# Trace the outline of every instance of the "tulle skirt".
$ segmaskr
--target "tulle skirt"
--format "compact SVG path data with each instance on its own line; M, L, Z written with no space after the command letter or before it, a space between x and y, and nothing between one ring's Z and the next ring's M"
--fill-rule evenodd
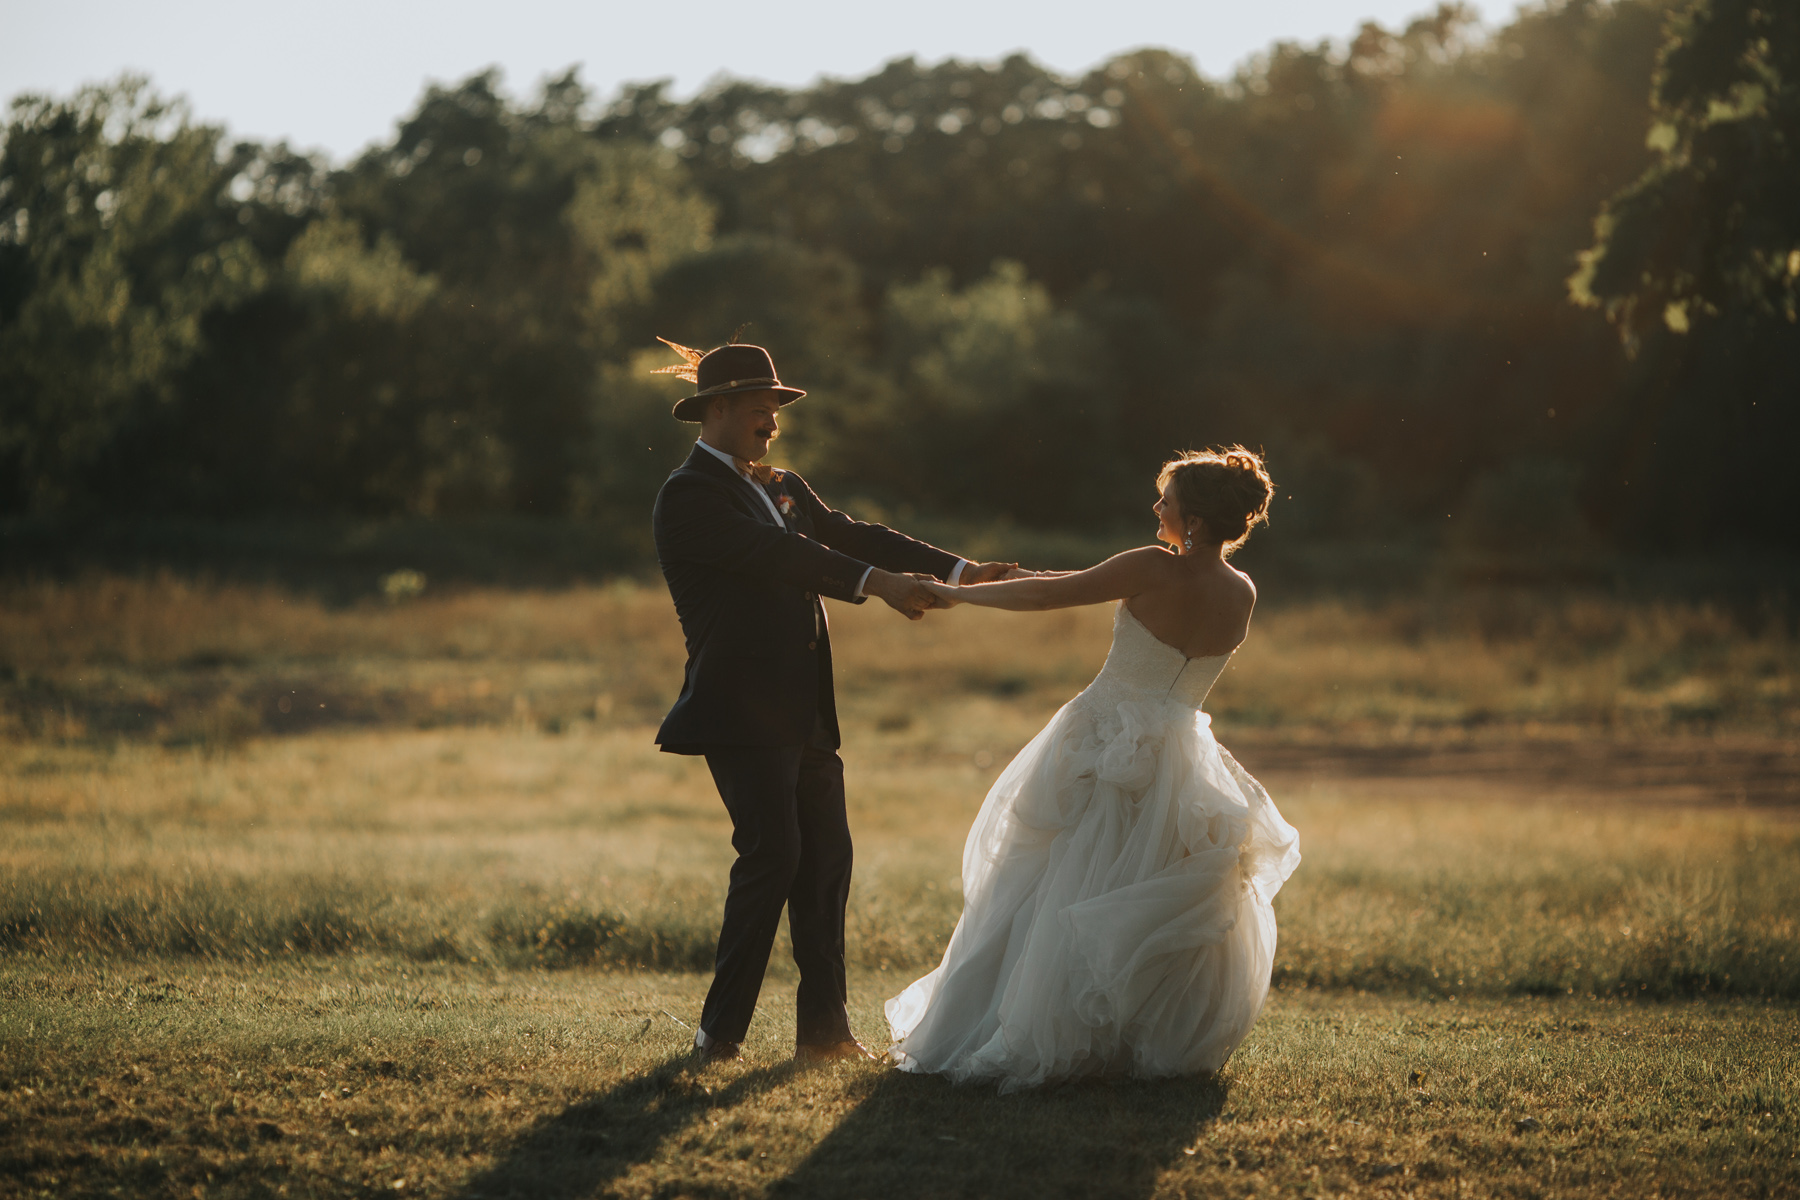
M1218 1070L1248 1033L1267 997L1277 934L1271 899L1299 863L1298 839L1261 785L1215 742L1207 715L1171 699L1084 694L1064 707L1006 768L989 793L968 837L963 860L964 910L940 965L886 1003L895 1060L905 1070L943 1074L957 1081L996 1080L1002 1092L1082 1075L1171 1076Z

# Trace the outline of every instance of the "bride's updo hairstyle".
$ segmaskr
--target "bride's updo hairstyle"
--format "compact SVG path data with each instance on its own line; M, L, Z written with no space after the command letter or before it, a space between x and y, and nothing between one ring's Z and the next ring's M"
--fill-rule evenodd
M1247 541L1251 528L1265 521L1274 486L1261 457L1239 445L1187 452L1163 465L1157 480L1159 492L1173 484L1173 494L1183 518L1197 517L1203 521L1209 538L1222 542L1227 556Z

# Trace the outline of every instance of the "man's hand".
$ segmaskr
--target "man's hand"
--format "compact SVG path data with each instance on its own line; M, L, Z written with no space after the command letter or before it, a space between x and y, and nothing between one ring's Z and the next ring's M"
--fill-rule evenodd
M946 606L918 580L904 574L893 573L874 567L864 585L864 594L878 597L910 620L918 620L929 608Z
M911 577L919 582L932 597L934 608L949 609L965 602L958 594L961 588L941 582L934 575L919 573L909 573Z
M1009 572L1017 570L1018 563L985 562L983 563L971 563L964 568L959 578L959 584L977 584L997 581L1007 577Z

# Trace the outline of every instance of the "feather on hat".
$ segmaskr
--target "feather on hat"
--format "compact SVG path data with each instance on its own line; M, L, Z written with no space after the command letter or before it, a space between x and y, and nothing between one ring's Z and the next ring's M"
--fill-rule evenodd
M657 338L687 361L683 364L656 369L650 373L673 375L696 387L696 393L675 403L673 414L678 421L699 422L704 415L706 403L716 397L738 393L767 391L775 394L782 406L807 394L803 390L785 386L779 379L767 350L758 346L734 343L703 352L660 337Z

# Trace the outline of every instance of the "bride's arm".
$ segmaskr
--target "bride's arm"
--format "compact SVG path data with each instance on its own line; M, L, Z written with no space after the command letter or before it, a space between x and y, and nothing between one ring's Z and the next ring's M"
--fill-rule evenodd
M962 603L1019 611L1081 606L1131 597L1158 583L1169 561L1170 553L1156 547L1143 547L1119 554L1087 570L953 587L923 580L923 585L949 604Z

